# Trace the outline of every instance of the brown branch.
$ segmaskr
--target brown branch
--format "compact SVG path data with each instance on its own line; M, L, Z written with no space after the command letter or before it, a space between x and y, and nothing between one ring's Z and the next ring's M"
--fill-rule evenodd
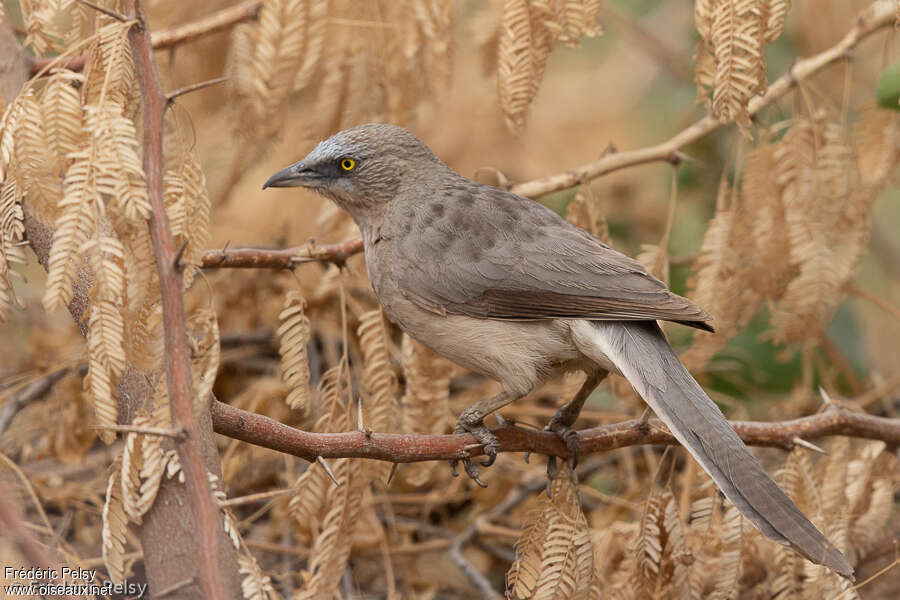
M217 600L226 598L218 561L219 510L212 495L200 446L193 409L192 385L181 272L177 267L175 259L177 252L169 224L163 197L163 122L168 100L161 87L148 32L143 5L137 0L129 0L126 4L128 15L138 20L138 25L130 29L129 38L133 49L135 68L141 89L142 103L143 163L152 211L149 224L159 280L163 317L167 383L173 427L186 429L186 435L175 443L184 474L193 513L199 583L205 598Z
M236 5L220 10L210 15L191 22L158 32L151 35L152 45L154 49L168 48L206 36L229 28L239 23L257 18L262 4L262 0L246 0Z
M439 435L390 434L359 431L340 433L312 433L291 427L265 416L243 410L214 400L211 407L214 430L222 435L313 461L318 457L331 458L347 457L375 459L399 463L458 459L465 448L477 455L482 451L469 434ZM889 445L900 445L900 420L853 412L843 409L832 409L816 415L775 423L734 421L732 425L747 445L793 449L797 438L811 440L834 435L841 435L886 441ZM580 453L584 455L633 445L678 443L661 421L651 418L647 421L635 420L589 428L579 432ZM554 433L521 428L507 424L493 430L499 440L501 452L522 452L569 457L569 451Z
M598 160L562 173L510 186L511 191L526 197L535 197L573 187L611 172L640 164L663 161L671 161L679 150L727 124L719 121L711 115L707 115L666 141L657 145L632 151L610 154ZM860 41L879 30L893 25L895 17L895 4L881 0L874 3L857 19L852 29L834 46L812 57L797 61L788 72L769 85L765 94L751 99L748 108L750 115L755 115L779 99L796 86L798 82L807 79L832 63L847 57Z
M153 49L161 49L170 48L229 28L239 23L257 18L263 0L247 0L234 6L217 11L210 15L191 22L153 33L151 39ZM83 69L87 59L87 55L72 56L64 61L58 66L76 71ZM55 57L36 58L31 67L32 75L38 73L52 61Z
M356 238L337 243L319 246L312 242L294 248L282 249L240 248L230 249L226 247L220 250L207 250L202 257L202 268L255 268L292 269L298 264L315 261L332 263L342 267L348 258L362 251L362 239Z

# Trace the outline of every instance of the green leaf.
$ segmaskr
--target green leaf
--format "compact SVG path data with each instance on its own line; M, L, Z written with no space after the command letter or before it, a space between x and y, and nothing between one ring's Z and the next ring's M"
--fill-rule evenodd
M879 79L877 87L877 101L879 106L882 107L900 111L900 61L897 61L885 69Z

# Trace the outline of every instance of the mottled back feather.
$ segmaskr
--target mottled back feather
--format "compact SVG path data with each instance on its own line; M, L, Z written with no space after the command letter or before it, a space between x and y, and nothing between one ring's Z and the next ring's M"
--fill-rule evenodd
M441 261L413 261L398 274L400 285L409 299L422 308L440 314L460 314L478 318L508 320L544 320L562 318L580 318L590 320L669 320L712 331L709 315L691 301L669 291L665 284L649 274L642 265L568 222L543 205L517 195L462 178L448 169L438 194L421 194L421 190L402 191L391 207L381 231L384 238L392 240L398 254L410 257L421 255L426 245L429 256L441 256Z

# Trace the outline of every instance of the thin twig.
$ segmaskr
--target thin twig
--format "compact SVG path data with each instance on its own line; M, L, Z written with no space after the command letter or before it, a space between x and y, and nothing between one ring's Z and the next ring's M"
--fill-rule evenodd
M197 544L196 552L199 583L205 598L218 600L226 598L218 560L219 509L212 495L198 439L192 399L190 361L181 274L175 265L176 249L166 212L162 189L163 157L163 121L168 100L162 90L152 50L143 7L138 0L125 2L127 12L139 20L141 26L132 28L129 32L142 99L143 164L151 207L150 230L159 280L163 318L167 381L173 425L188 432L176 445L192 507Z
M536 197L573 187L611 172L641 164L670 160L679 150L727 124L720 121L711 115L707 115L666 141L656 145L632 151L613 153L585 165L570 169L562 173L541 178L511 186L511 191L526 197ZM797 61L789 71L770 84L765 94L752 99L748 106L749 115L755 115L795 88L797 83L810 77L832 63L844 59L866 37L893 24L895 11L894 2L879 1L872 4L856 21L852 29L834 46L812 57Z
M900 308L891 304L883 299L869 292L851 284L847 288L850 293L877 306L900 322Z
M116 425L99 425L92 427L92 429L113 431L127 433L136 433L166 437L172 438L178 440L182 439L187 436L187 431L184 427L178 428L163 428L147 426L114 424Z
M78 0L78 2L92 9L102 13L112 18L121 22L125 22L130 19L114 11L102 6L89 2L86 0Z
M222 435L313 461L319 457L328 458L350 457L375 459L400 463L455 459L462 448L469 448L472 455L481 455L481 448L469 434L437 435L422 435L352 432L340 433L313 433L294 428L267 417L215 401L210 405L214 430ZM837 408L815 415L777 423L733 421L732 425L747 445L775 447L789 450L793 448L797 437L809 441L832 435L842 435L884 441L891 445L900 445L900 419L884 418ZM656 419L645 421L633 420L590 428L579 431L580 452L584 455L633 445L662 444L678 444L662 422ZM569 458L569 450L553 432L530 430L507 424L493 430L503 452L530 452Z
M230 508L236 506L240 506L266 500L293 492L292 488L281 489L268 491L227 499L218 503L221 508Z
M229 77L227 76L222 76L220 77L204 81L203 81L179 88L167 94L167 101L171 103L173 101L178 97L204 88L228 81Z

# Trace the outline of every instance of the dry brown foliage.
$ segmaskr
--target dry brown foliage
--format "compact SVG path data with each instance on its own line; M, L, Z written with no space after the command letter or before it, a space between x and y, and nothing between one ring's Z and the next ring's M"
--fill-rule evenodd
M496 384L452 365L384 320L357 256L344 267L299 264L293 272L198 270L204 249L240 244L293 245L311 236L331 242L359 235L351 221L331 205L255 193L263 173L299 158L314 141L345 126L378 119L416 127L444 160L465 174L485 165L508 168L511 179L566 170L597 155L609 137L638 147L649 139L642 123L659 124L658 105L677 95L647 82L666 69L635 59L632 45L689 56L694 42L671 35L692 22L677 2L660 3L657 16L635 17L630 42L548 61L554 49L600 34L601 0L498 0L486 9L450 0L261 0L258 15L219 35L157 55L168 89L228 71L228 86L180 99L166 117L162 172L165 208L183 266L195 413L205 415L209 393L233 405L314 432L450 433L460 410L497 392ZM20 0L23 44L39 58L86 53L85 69L48 68L6 103L0 123L0 321L4 322L0 390L0 484L10 489L36 536L70 564L90 564L113 582L142 577L145 558L137 536L164 485L184 483L167 396L160 289L151 239L138 80L127 32L133 27L75 0ZM900 587L896 568L859 589L760 536L681 452L632 447L585 459L581 476L564 464L547 492L538 492L546 464L503 453L485 476L485 491L435 461L401 465L347 458L311 463L220 437L221 476L207 475L234 550L244 598L463 598L487 593L473 571L512 598L887 598ZM783 357L800 353L803 377L792 399L769 391L748 410L767 410L769 420L792 413L820 382L833 397L848 396L847 372L863 361L857 384L870 391L845 404L896 417L896 291L895 240L879 240L879 214L894 232L897 213L876 200L894 183L900 143L896 113L871 107L872 88L885 56L897 54L890 39L838 78L801 81L779 109L749 117L748 104L767 89L766 47L785 33L805 56L824 50L808 41L826 29L831 44L856 23L848 8L817 19L792 19L788 0L696 0L693 22L700 39L695 59L698 98L719 121L738 124L728 143L711 139L702 184L687 185L668 172L656 181L650 167L578 184L564 208L570 221L609 242L627 246L660 278L670 278L670 246L691 254L689 295L715 317L716 335L694 335L681 357L698 376L722 375L721 358L745 361L729 343L763 313L762 335ZM803 449L764 456L782 486L868 578L894 557L898 458L884 443L835 438L821 457ZM581 382L569 376L502 410L504 417L540 428ZM590 399L579 426L637 417L639 404L618 378ZM839 308L858 311L857 345L836 358L819 351ZM25 214L54 229L46 276L30 265L23 242ZM151 29L214 12L222 2L193 8L165 0L149 5ZM116 386L132 371L154 391L145 406L126 411ZM61 368L68 369L47 392L17 407L22 390ZM861 280L878 291L871 306L844 302ZM679 240L682 216L705 236L686 248ZM0 561L21 564L19 548L0 538ZM76 301L85 340L60 311ZM446 551L462 539L462 571ZM103 7L119 12L121 2L101 0ZM653 115L639 107L653 97Z
M717 118L724 122L735 121L743 135L750 136L750 121L747 105L751 97L766 92L767 80L765 45L774 41L781 35L792 0L696 0L695 5L695 23L701 38L695 55L696 67L695 79L698 90L698 100L706 104Z

